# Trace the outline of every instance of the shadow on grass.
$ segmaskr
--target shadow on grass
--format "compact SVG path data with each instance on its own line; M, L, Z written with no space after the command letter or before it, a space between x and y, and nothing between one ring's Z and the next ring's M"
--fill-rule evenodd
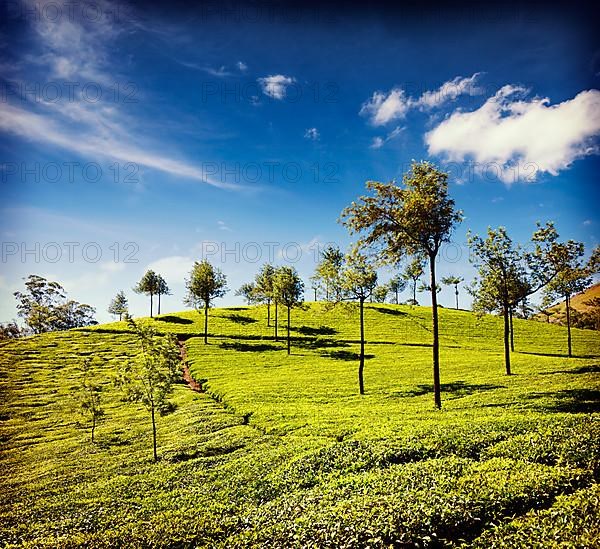
M547 353L527 351L519 351L515 351L520 354L532 355L539 356L543 356L561 358L569 358L567 353ZM573 354L571 358L578 358L589 359L598 357L600 355L587 355Z
M261 352L281 350L283 348L272 344L264 343L260 344L251 344L240 342L223 342L219 344L222 349L231 350L243 352Z
M537 400L535 407L551 412L576 413L587 413L600 412L600 391L589 389L567 389L551 393L535 393L528 396L527 399ZM551 402L540 401L540 399L552 399Z
M563 370L544 372L540 375L566 374L581 374L600 373L600 365L591 365L589 366L584 366L576 368L569 370Z
M295 346L305 349L318 349L336 347L346 347L351 346L347 343L342 341L329 338L292 338L292 341Z
M409 316L406 312L388 307L368 307L371 309L377 312L397 316Z
M458 398L471 395L480 392L506 388L504 385L484 384L474 384L463 381L458 381L454 382L441 384L441 392L447 394L451 394L454 398ZM433 393L433 384L419 384L416 388L406 391L392 393L391 397L416 397L431 394Z
M335 329L328 326L321 326L317 328L313 327L305 326L301 326L296 328L292 327L291 330L307 336L329 335L333 335L339 332Z
M178 324L192 324L195 322L192 320L175 316L171 315L167 315L169 316L156 317L155 320L163 322Z
M322 356L334 359L348 361L358 361L360 357L359 353L343 350L333 351L325 352L321 353ZM371 359L376 357L372 354L365 354L365 359Z
M248 316L237 314L233 314L231 315L223 315L222 318L227 319L239 324L245 325L254 323L258 322L258 320Z

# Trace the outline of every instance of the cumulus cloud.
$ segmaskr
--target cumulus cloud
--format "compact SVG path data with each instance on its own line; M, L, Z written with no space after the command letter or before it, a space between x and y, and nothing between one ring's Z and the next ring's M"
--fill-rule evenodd
M313 127L314 128L309 128L305 131L304 136L305 139L310 139L308 140L316 141L320 138L320 134L317 128Z
M446 103L453 101L461 95L478 95L483 93L483 89L476 85L481 73L476 73L469 77L458 76L444 83L436 90L425 91L420 97L409 97L402 87L396 87L387 92L376 91L361 107L360 114L369 118L371 123L376 126L384 125L392 121L404 118L410 109L415 109L426 111L441 106Z
M272 75L265 77L259 78L258 81L264 94L275 99L280 100L285 99L287 87L295 82L295 78L279 74L277 75Z
M247 71L248 67L248 65L242 61L238 61L236 64L236 68L237 67L239 71L243 72Z
M600 90L582 91L572 99L552 105L548 98L526 99L523 87L505 86L478 109L470 112L456 111L424 136L429 154L445 156L450 161L472 160L483 165L496 164L501 167L523 167L529 176L544 172L554 175L567 168L577 159L598 152L593 140L600 132ZM515 179L515 170L500 170L500 177L507 182Z

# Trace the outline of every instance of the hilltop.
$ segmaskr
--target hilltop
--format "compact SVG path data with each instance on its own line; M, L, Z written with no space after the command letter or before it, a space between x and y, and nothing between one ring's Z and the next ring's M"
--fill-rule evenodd
M275 342L263 306L211 309L209 345L202 343L202 317L195 310L137 320L165 333L174 333L184 346L187 365L201 392L193 391L183 381L175 388L172 412L158 418L159 463L152 462L149 418L144 408L125 403L113 382L117 365L136 355L136 342L124 322L19 339L0 345L0 370L3 500L0 504L0 542L7 546L63 547L154 546L282 547L312 545L344 547L425 546L513 547L537 544L551 547L567 541L590 547L600 543L600 491L596 482L600 468L599 379L600 333L573 329L575 358L566 359L566 329L556 325L515 319L514 376L503 375L501 318L447 309L440 309L441 363L443 410L434 410L431 385L430 308L371 304L366 307L366 395L357 395L358 312L355 307L333 308L315 302L292 313L292 356L286 356L284 341ZM97 444L89 443L89 429L77 412L76 395L82 356L96 357L107 415L97 429Z

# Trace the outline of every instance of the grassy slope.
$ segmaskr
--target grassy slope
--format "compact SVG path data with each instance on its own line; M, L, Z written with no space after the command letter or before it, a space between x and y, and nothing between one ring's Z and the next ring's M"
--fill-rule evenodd
M600 297L600 282L589 287L585 291L575 295L571 299L571 306L575 309L581 312L586 312L591 308L584 302L591 300L596 297ZM564 301L561 302L549 308L548 311L559 315L565 313L566 306Z
M200 341L201 317L192 311L150 321L159 329L185 336L191 372L209 391L198 395L182 385L175 389L176 412L159 419L159 464L151 463L148 414L141 408L121 402L110 381L115 364L136 352L122 322L87 330L45 335L0 346L2 406L1 415L3 500L0 506L0 543L37 546L118 545L307 545L311 539L323 546L375 546L392 543L464 543L484 547L533 545L573 539L590 546L600 542L598 471L600 428L598 424L600 334L574 329L574 360L564 357L565 328L517 319L513 377L503 376L500 320L452 310L441 310L443 412L432 409L429 308L384 305L368 307L366 316L369 359L365 368L366 396L356 395L357 311L351 308L329 310L314 304L306 311L294 311L293 354L289 358L267 328L265 307L211 310L210 346ZM98 444L92 445L76 411L77 364L85 352L103 359L97 374L105 381L106 418L97 431ZM558 516L565 528L548 528Z

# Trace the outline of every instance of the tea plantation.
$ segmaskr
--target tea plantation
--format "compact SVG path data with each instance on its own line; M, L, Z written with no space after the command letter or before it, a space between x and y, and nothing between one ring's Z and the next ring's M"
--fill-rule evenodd
M566 359L566 330L556 325L516 319L512 376L504 375L501 318L440 309L442 411L435 410L432 396L430 308L371 304L366 310L365 396L357 393L358 311L352 307L332 308L316 303L292 312L292 355L286 355L284 314L280 314L280 341L275 341L263 306L211 310L208 346L202 342L203 317L192 311L141 320L162 333L174 333L183 344L185 360L202 391L194 391L182 381L174 390L171 410L158 418L158 463L152 459L151 422L146 408L126 402L113 382L119 364L137 353L136 340L123 322L14 340L0 345L1 455L0 544L4 547L480 547L600 547L600 333L573 329L574 358ZM91 443L89 421L79 413L80 366L84 357L92 357L105 414Z

